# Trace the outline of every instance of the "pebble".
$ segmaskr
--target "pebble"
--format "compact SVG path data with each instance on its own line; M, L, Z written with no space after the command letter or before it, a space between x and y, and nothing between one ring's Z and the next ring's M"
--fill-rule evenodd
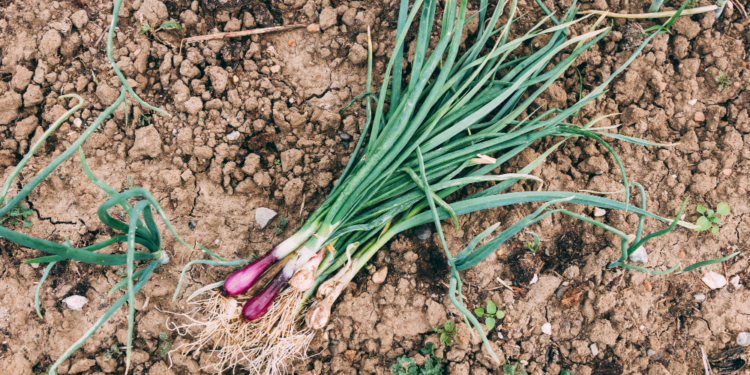
M703 294L696 294L693 296L696 301L702 301L706 299L706 296Z
M73 124L76 128L80 128L82 124L82 120L78 117L73 120Z
M730 279L730 283L736 288L740 288L741 286L741 281L739 275L735 275Z
M695 105L698 101L698 99L691 99L691 100L687 102L691 105Z
M352 139L352 136L350 134L346 133L342 133L341 132L340 137L343 141L348 141Z
M234 131L226 136L229 141L234 141L238 139L240 135L240 132L238 131Z
M630 259L635 262L646 263L648 262L648 254L646 250L643 246L641 246L630 255Z
M744 347L750 346L750 333L746 332L742 332L738 334L736 339L736 343L741 346Z
M544 324L543 324L541 328L541 329L544 334L551 335L552 333L552 328L550 323L548 322Z
M281 68L279 65L275 65L271 67L270 68L271 73L279 73Z
M529 283L530 284L536 284L534 283L538 282L539 278L537 274L534 274L533 278L532 279Z
M343 141L341 143L344 148L347 149L349 148L350 144L349 142Z
M307 27L307 31L312 33L313 32L320 32L320 25L318 24L311 24Z
M191 230L195 230L195 229L197 225L198 224L194 221L190 221L188 224L189 229Z
M655 353L656 355L656 351L653 349L648 349L647 352L647 354L649 357L654 355Z
M426 224L424 224L419 226L414 229L417 236L420 240L426 240L431 237L432 232L430 226Z
M274 218L278 214L269 208L261 207L255 210L255 218L256 222L260 225L261 229L263 229L267 226L268 222Z
M385 266L373 273L372 279L376 284L380 284L384 282L387 276L388 270L387 266Z
M595 206L594 212L594 216L597 217L601 217L605 215L606 215L607 211L603 209L596 207Z
M705 116L703 112L696 112L694 115L694 119L696 122L700 122L705 121Z
M726 286L727 282L726 278L724 276L713 271L709 271L711 272L706 273L702 279L702 280L709 288L714 289L718 289Z
M590 346L591 351L593 356L597 356L599 353L599 351L596 344L594 343L593 342Z
M83 306L90 301L85 297L77 295L72 295L62 300L63 304L65 304L68 308L72 310L81 311Z
M724 169L722 172L723 174L727 176L731 176L732 172L733 172L732 169Z

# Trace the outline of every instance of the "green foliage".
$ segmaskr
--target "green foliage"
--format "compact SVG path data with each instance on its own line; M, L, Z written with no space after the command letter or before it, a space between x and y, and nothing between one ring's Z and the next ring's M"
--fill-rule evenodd
M274 162L275 165L281 165L281 161L280 159L276 159Z
M147 20L142 22L141 30L138 32L141 34L145 34L151 31L152 31L152 29Z
M452 321L448 320L442 328L438 326L433 326L433 330L440 334L440 341L442 346L451 346L454 342L454 338L458 331L458 329Z
M29 206L22 204L17 205L19 206L14 207L5 215L0 218L0 226L6 222L11 226L15 226L22 223L24 228L31 227L33 224L29 218L34 212ZM11 200L7 197L3 203L3 206L7 204Z
M277 235L282 233L284 228L286 228L288 224L288 219L285 217L281 217L278 224L275 227L275 232Z
M720 92L721 91L727 86L731 84L730 78L723 73L725 72L719 71L719 74L715 77L715 81L719 84L718 88Z
M164 22L154 31L157 32L161 30L175 30L179 31L183 30L181 25L178 21L174 20L169 20Z
M404 355L398 358L395 363L391 366L391 373L395 375L441 375L443 371L441 364L441 359L433 355L434 349L434 344L430 341L424 348L420 350L424 355L429 356L422 366L418 366L413 358Z
M725 216L730 213L730 208L728 204L724 202L720 202L715 211L707 208L701 205L697 205L696 211L702 215L696 222L697 227L698 225L697 231L703 231L711 229L713 234L718 235L720 229L719 224L721 224L721 220L718 216L720 215Z
M535 233L530 231L527 231L527 233L531 234L534 239L534 243L533 244L528 241L525 242L527 248L530 252L535 253L538 249L540 245L540 240L539 236Z
M139 128L147 126L151 124L152 122L149 116L144 113L141 113L138 120L137 128Z
M165 357L168 353L171 346L173 342L172 338L164 332L160 332L159 338L160 342L159 347L158 345L157 352L161 355L159 356Z
M516 364L507 364L503 366L503 372L507 375L528 375L528 373L524 368L524 366L519 362L514 363Z
M487 304L486 309L478 308L475 309L474 312L479 318L485 318L485 324L488 331L493 329L496 324L496 319L499 320L505 318L505 312L502 310L497 309L497 308L493 301L489 300Z
M132 176L130 175L129 174L126 178L126 180L122 187L123 191L133 189L135 186L135 184Z
M560 375L572 375L569 371L565 370L563 370Z
M113 343L107 350L104 356L104 357L107 361L116 355L120 355L123 353L122 352L119 348L116 343Z

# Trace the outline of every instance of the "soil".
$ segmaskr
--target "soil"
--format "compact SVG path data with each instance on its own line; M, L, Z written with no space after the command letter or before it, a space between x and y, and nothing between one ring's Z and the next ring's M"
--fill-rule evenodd
M571 119L580 125L604 114L621 113L598 126L621 124L616 133L677 145L655 149L612 141L631 179L644 185L649 209L662 216L675 216L685 196L691 196L684 220L696 221L696 204L712 207L723 201L732 206L717 235L680 229L647 243L649 268L660 269L741 252L735 259L684 274L659 276L605 265L619 256L619 241L607 232L565 216L551 216L530 229L541 236L542 246L533 256L526 251L525 238L517 235L486 260L463 274L464 295L471 310L492 300L507 316L488 334L502 362L521 362L530 374L558 374L565 368L573 374L704 374L703 349L717 368L728 369L745 354L734 351L736 334L750 330L750 272L748 260L750 161L750 75L747 58L750 36L738 8L727 7L719 21L710 13L679 18L672 34L656 37L602 96ZM365 89L367 24L373 28L375 86L379 85L392 49L400 1L299 0L230 2L173 0L126 0L120 13L113 57L142 99L177 115L170 119L146 112L129 99L129 122L121 106L83 148L94 173L117 190L126 185L143 186L153 193L187 243L200 243L229 260L262 254L296 230L326 195L346 163L366 118L363 103L356 103L342 115L338 111ZM102 36L110 22L112 1L77 0L44 2L0 1L0 175L4 179L44 129L76 101L57 96L76 92L85 98L84 108L59 129L22 172L13 189L19 188L65 149L117 95L118 82L107 62ZM386 374L398 355L416 356L426 342L439 342L434 326L453 320L460 329L454 345L436 350L449 374L477 375L502 373L458 317L447 296L448 270L436 234L423 241L412 230L397 237L373 259L371 270L389 267L385 282L377 285L366 272L355 279L335 307L331 322L309 349L317 355L294 366L296 374ZM42 373L120 296L107 294L123 270L66 262L57 263L41 291L42 320L34 312L34 290L44 268L20 262L42 254L0 239L0 367L8 375ZM208 354L163 356L163 344L187 340L166 328L170 312L187 312L184 300L192 292L229 274L225 267L195 265L189 273L177 302L170 302L180 272L187 262L207 255L187 250L168 234L162 242L172 261L159 269L137 297L134 374L199 374ZM82 246L113 235L97 220L96 209L104 200L100 190L85 177L78 160L71 158L29 196L33 227L15 229L37 237ZM545 180L547 189L613 192L621 189L619 169L605 149L588 139L577 139L566 144L533 172ZM640 32L656 22L613 20L613 32L577 59L585 95L625 60L640 41ZM126 341L126 312L122 309L62 366L60 373L124 373L124 356L107 350ZM531 212L532 206L488 210L462 217L458 233L443 224L450 248L457 251L488 226L499 221L506 225ZM320 32L305 30L180 45L181 38L274 25L318 23ZM579 75L572 66L537 102L542 108L570 106L579 96ZM583 1L580 8L643 13L651 3L640 1ZM532 26L544 15L534 1L521 1L513 38ZM596 219L630 233L636 231L637 215L612 211ZM535 158L555 140L544 140L515 158L507 167L509 173ZM700 278L711 270L740 281L711 291ZM185 28L140 35L142 21L156 26L169 19L178 19ZM254 221L254 211L263 206L279 213L265 229ZM63 306L62 298L80 294L90 301L78 312ZM570 1L544 2L551 10L566 11ZM664 225L647 220L645 231L660 230ZM592 207L576 207L577 212L595 217ZM552 335L542 333L542 324L551 323ZM716 79L721 71L729 80L723 85Z

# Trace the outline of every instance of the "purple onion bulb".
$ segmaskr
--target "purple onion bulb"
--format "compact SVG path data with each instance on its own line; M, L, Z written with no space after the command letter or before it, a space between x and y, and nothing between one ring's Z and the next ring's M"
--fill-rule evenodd
M259 318L264 315L280 292L283 287L287 284L290 278L289 274L283 270L278 273L268 285L244 304L242 312L245 319L251 321Z
M250 264L230 274L225 281L224 289L228 295L238 295L248 290L260 277L263 273L275 263L278 259L271 251Z

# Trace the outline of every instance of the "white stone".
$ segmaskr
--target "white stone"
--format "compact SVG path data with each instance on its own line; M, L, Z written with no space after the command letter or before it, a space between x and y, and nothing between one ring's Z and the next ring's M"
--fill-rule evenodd
M240 132L238 131L234 131L226 136L229 141L234 141L238 139L240 135Z
M742 332L737 335L737 336L736 340L737 344L743 347L745 347L750 346L750 333L746 332Z
M535 284L539 279L537 274L534 274L533 278L532 279L529 283L530 284Z
M711 271L706 273L702 279L702 280L709 288L714 289L718 289L726 286L727 282L726 278L722 275L715 272Z
M374 283L379 284L383 283L385 280L387 276L388 270L387 266L385 266L378 270L373 274L372 279Z
M72 310L81 311L83 306L90 301L85 297L77 295L72 295L62 300L63 304L65 304L68 308Z
M81 118L76 117L73 121L73 125L77 128L80 128L82 124L82 122Z
M544 334L551 335L552 333L552 328L550 323L548 322L544 324L543 324L541 328L541 329Z
M643 246L641 246L633 252L630 256L630 259L635 262L646 263L648 262L648 254L646 250Z
M601 217L605 215L606 215L607 211L603 209L596 207L595 206L594 212L594 216L597 217Z
M599 351L596 344L594 343L593 342L590 346L591 351L593 356L597 356L599 353Z
M735 275L730 279L730 283L736 288L740 288L741 287L741 283L739 275Z
M272 220L277 214L276 212L268 208L262 207L255 210L255 218L256 222L260 225L261 229L265 228L270 220Z
M703 294L695 294L694 297L695 300L698 301L702 301L706 299L706 296Z

